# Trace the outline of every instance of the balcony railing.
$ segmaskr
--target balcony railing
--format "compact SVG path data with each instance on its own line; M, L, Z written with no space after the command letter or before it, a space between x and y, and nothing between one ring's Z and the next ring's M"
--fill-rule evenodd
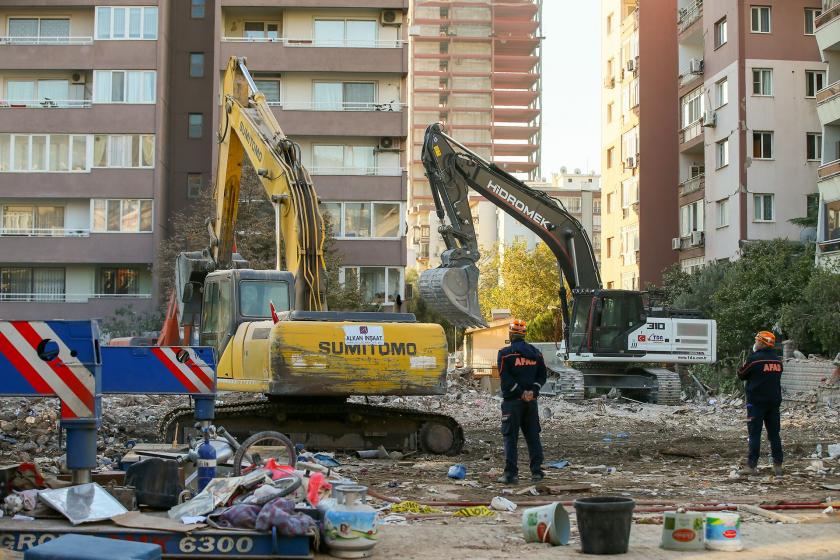
M818 105L823 103L831 99L840 94L840 80L823 88L816 93L816 100Z
M817 29L821 26L831 21L840 16L840 0L823 0L822 14L816 18L814 24Z
M0 108L89 108L93 105L91 100L57 100L48 98L23 100L15 99L4 99L0 98Z
M701 17L703 10L703 0L693 0L691 4L679 10L677 23L678 27L678 32L682 32L685 30Z
M0 236L5 237L89 237L90 233L90 229L68 228L0 228Z
M702 79L704 73L691 72L689 71L679 75L679 87L684 87L697 79Z
M226 36L221 39L226 42L269 43L281 44L290 47L343 48L401 48L407 43L403 40L317 40L309 38L293 38L243 37L230 37Z
M93 43L93 37L87 36L70 37L68 36L59 37L31 36L27 37L21 36L0 36L0 45L89 45Z
M270 101L266 103L273 107L277 107L287 110L320 111L368 111L397 112L402 111L405 105L395 101L384 103L362 102L324 102L302 101Z
M45 293L0 292L0 302L53 302L76 303L85 303L91 299L151 299L151 294L107 294L103 293L87 294Z
M679 184L679 196L684 196L693 192L696 192L704 187L705 175L701 174L694 177L688 179Z
M701 135L702 131L702 118L692 123L680 130L679 135L679 143L682 144L688 142L693 139Z
M817 243L817 245L821 254L829 253L840 252L840 239L833 239L829 240L823 241Z
M818 176L820 180L835 176L835 175L840 174L840 159L838 159L820 166L818 170Z
M403 174L403 169L399 167L394 168L378 167L341 167L313 166L308 168L312 175L340 175L363 176L399 176Z

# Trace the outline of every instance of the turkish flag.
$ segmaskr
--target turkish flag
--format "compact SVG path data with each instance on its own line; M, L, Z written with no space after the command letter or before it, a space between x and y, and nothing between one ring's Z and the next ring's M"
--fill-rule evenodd
M273 302L270 301L270 310L272 319L274 323L280 322L279 321L279 317L277 314L276 309L273 303Z

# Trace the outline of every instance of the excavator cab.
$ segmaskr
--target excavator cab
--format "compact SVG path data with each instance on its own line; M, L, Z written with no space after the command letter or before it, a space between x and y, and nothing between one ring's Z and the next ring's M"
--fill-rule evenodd
M567 348L570 354L624 354L627 350L628 334L645 324L647 317L641 292L617 290L581 290L574 293L575 298L570 324Z

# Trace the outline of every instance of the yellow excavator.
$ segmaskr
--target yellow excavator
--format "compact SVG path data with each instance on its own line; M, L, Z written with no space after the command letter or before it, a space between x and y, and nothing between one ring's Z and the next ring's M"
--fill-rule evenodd
M179 254L176 265L176 286L181 326L197 327L199 344L216 348L218 390L262 394L268 397L216 405L216 422L237 438L268 430L280 431L310 449L418 449L435 454L458 454L464 442L462 429L453 418L439 414L348 401L348 397L438 395L446 393L447 341L441 325L418 323L413 314L328 311L325 299L324 224L314 186L301 160L300 146L285 136L248 71L244 58L230 57L223 81L215 196L216 216L207 222L211 240L206 250ZM252 270L234 248L243 158L248 158L275 209L277 237L277 270ZM161 420L161 434L167 441L188 436L194 424L191 407L172 410Z

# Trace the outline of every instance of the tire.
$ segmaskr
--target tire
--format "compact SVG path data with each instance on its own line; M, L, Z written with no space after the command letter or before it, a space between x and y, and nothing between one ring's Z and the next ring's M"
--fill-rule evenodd
M294 444L291 440L282 433L271 431L265 431L254 434L241 443L233 457L234 472L234 476L240 476L242 473L242 462L249 448L261 440L272 440L280 442L285 446L289 454L290 460L290 466L294 467L297 457Z

